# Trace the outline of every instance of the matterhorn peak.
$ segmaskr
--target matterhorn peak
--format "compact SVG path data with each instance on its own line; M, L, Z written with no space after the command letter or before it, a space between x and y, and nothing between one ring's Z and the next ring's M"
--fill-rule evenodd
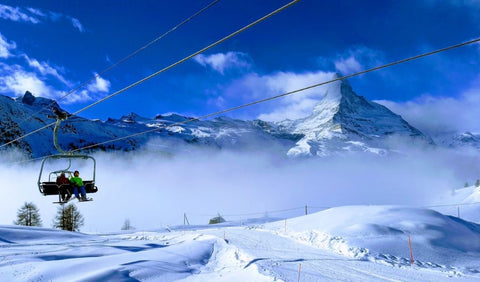
M346 79L336 83L316 105L311 115L305 118L298 120L292 124L294 134L304 134L304 138L297 142L297 146L289 150L289 155L324 155L328 152L342 150L350 151L369 150L380 140L393 135L398 135L423 138L428 142L432 142L430 138L426 137L418 130L409 125L406 121L385 107L356 94ZM329 144L334 144L335 149L329 148Z

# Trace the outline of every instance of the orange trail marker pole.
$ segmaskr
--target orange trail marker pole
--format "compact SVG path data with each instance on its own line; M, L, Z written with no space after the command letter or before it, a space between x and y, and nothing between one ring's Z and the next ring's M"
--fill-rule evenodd
M301 263L299 264L298 277L297 282L301 281L300 280L301 268Z
M411 243L411 239L409 234L408 238L410 253L410 260L412 267L414 263L412 248Z

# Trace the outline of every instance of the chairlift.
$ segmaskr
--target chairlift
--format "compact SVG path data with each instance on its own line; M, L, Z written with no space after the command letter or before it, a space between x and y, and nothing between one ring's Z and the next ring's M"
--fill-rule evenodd
M62 197L62 195L72 196L74 188L71 184L57 184L57 178L63 173L69 176L73 176L72 162L77 160L81 162L92 162L92 170L91 178L83 179L84 187L86 193L95 193L99 190L95 185L96 161L93 157L86 155L66 153L59 147L57 139L57 134L61 121L65 120L67 117L66 113L61 113L63 112L55 111L57 120L54 131L54 144L56 148L61 154L48 156L43 159L40 170L38 181L39 192L45 196L58 195L58 202L53 202L56 203L63 204L67 202ZM45 165L49 163L55 163L56 166L60 161L64 161L69 165L64 164L63 168L44 173Z

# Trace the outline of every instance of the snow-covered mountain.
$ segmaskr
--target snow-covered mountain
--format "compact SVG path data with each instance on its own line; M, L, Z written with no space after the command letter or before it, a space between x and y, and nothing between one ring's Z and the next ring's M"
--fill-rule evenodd
M154 118L146 118L133 113L117 119L108 119L107 121L91 120L75 116L63 122L58 135L58 140L63 150L81 148L101 143L92 150L123 150L128 151L143 148L153 138L169 145L161 146L161 150L167 153L174 153L178 145L191 145L219 149L259 149L272 148L282 154L292 156L321 156L352 151L363 151L378 154L388 153L392 149L391 143L392 136L408 137L402 141L420 140L433 144L432 140L385 107L356 95L347 81L342 81L332 88L315 107L311 115L302 119L277 122L267 122L259 120L247 121L221 117L211 120L201 121L175 114L159 115ZM61 110L56 101L34 96L28 90L24 96L16 99L0 96L0 142L4 144L15 138L51 123L55 121L53 110ZM11 145L21 149L34 158L58 152L52 142L53 126L16 142ZM107 141L131 135L135 136L112 142ZM135 133L151 131L147 134L135 135Z
M302 136L277 130L275 125L258 120L250 121L237 120L223 117L205 121L194 120L184 124L178 124L193 119L188 117L172 114L163 116L159 115L154 118L145 118L133 113L117 119L109 119L105 121L85 119L74 115L62 123L58 135L58 141L63 151L86 147L96 144L101 144L90 149L93 150L120 150L129 151L141 148L154 138L159 139L170 146L156 147L156 149L168 153L173 153L182 145L194 145L217 149L226 148L237 149L254 148L259 145L276 148L283 150L295 144ZM16 99L0 96L0 142L4 144L12 140L56 121L54 109L62 111L55 101L39 97L34 97L29 91L24 96ZM20 149L33 157L38 157L58 153L53 143L53 126L9 145ZM132 135L136 136L112 142L107 141ZM152 131L146 134L134 135L146 131Z
M467 132L450 132L438 134L432 136L436 143L444 147L453 148L471 148L475 149L480 150L480 134L466 131Z
M39 97L34 97L28 90L23 97L14 99L0 95L0 116L1 120L0 127L0 142L4 144L16 138L52 123L56 121L55 115L53 110L61 109L55 101ZM133 133L134 131L128 129L115 126L99 121L93 121L79 117L71 117L68 121L64 122L58 133L59 137L59 143L63 150L69 150L90 145L109 140L119 136ZM53 126L15 142L9 146L21 149L32 157L37 157L57 153L53 143ZM136 140L128 140L119 142L111 146L118 146L127 150L134 148ZM103 149L108 148L107 146L99 146Z
M302 139L297 142L295 146L288 151L288 155L328 155L333 152L346 151L364 151L382 154L388 152L389 148L386 142L393 136L402 137L407 137L406 141L410 139L419 140L429 143L433 143L430 137L425 135L417 129L408 124L401 116L395 114L384 106L367 100L363 97L357 95L352 89L349 83L345 79L332 91L326 93L323 99L316 105L312 114L305 118L294 121L287 121L280 123L290 132L305 135Z

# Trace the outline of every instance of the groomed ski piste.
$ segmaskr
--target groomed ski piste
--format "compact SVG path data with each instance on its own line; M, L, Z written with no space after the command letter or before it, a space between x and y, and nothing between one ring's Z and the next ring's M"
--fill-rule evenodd
M454 280L471 281L480 279L480 225L437 212L431 209L400 206L342 206L299 217L275 220L267 218L200 226L185 225L154 230L137 230L106 234L85 234L51 229L0 225L0 277L2 281L450 281Z

